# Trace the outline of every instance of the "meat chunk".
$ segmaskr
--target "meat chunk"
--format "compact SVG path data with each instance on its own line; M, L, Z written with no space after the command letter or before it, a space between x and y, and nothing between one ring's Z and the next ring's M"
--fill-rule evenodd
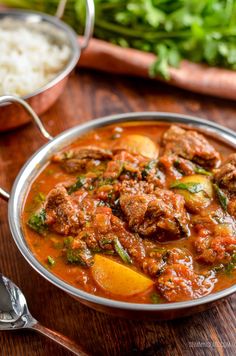
M93 159L94 160L107 160L111 158L113 153L109 150L98 147L88 146L86 147L80 147L73 149L69 151L63 151L56 154L52 157L52 162L59 163L61 163L62 167L69 173L72 173L80 171L86 168L86 164L87 164L89 160Z
M191 299L197 298L210 293L212 290L216 281L217 281L213 272L205 274L198 274L194 272L193 261L192 254L186 249L174 248L167 251L165 260L165 264L160 272L156 282L157 288L164 297L170 302L176 302Z
M114 155L112 160L108 162L106 170L104 173L104 177L107 178L117 178L121 176L125 176L125 177L129 178L134 176L141 179L141 173L139 167L140 163L145 162L146 160L143 156L139 155L134 155L126 151L122 151Z
M166 173L174 179L176 179L180 178L184 175L185 176L192 175L196 172L195 167L196 169L196 165L190 161L174 154L166 156L164 156L160 157L159 163L163 168L165 172Z
M174 264L174 265L166 267L164 271L158 279L156 284L158 289L165 298L170 302L174 302L186 300L194 298L194 293L193 289L192 284L194 278L194 274L192 270L185 266L180 264Z
M143 260L146 254L144 245L142 239L138 236L129 232L125 227L123 222L118 218L116 216L112 215L111 219L112 227L113 234L118 237L123 247L127 250L129 254L136 263L140 264Z
M127 195L122 195L120 198L120 203L122 210L126 216L128 220L129 226L132 229L137 233L140 226L143 222L150 203L155 200L155 196L148 195L142 194L144 195L136 195L136 196L125 194Z
M108 162L104 175L105 178L117 178L121 181L126 180L134 180L138 181L145 180L149 182L154 184L159 187L163 187L165 180L164 174L160 170L158 166L158 161L155 159L150 160L141 155L134 155L126 151L121 151L113 156L113 159Z
M80 147L66 151L60 152L56 154L52 157L52 161L55 162L59 162L70 159L74 158L75 159L88 159L86 158L95 159L101 159L99 160L106 159L110 159L112 156L112 152L109 150L98 147L92 146L88 146L84 147Z
M162 170L160 166L160 161L158 160L151 160L149 161L144 163L140 165L141 175L141 179L147 181L149 185L153 185L159 188L164 188L166 183L166 176Z
M209 214L206 210L205 214L207 215L197 217L193 224L195 230L197 234L193 241L193 246L197 254L197 260L203 263L210 265L226 264L230 262L232 257L236 250L236 237L235 232L236 227L234 219L226 213L224 213L219 209Z
M170 250L167 250L166 257L167 264L171 265L175 264L179 264L184 265L190 269L193 270L193 259L191 254L189 250L185 248L179 248L175 247Z
M205 237L199 236L195 241L194 245L198 254L197 260L204 263L209 264L221 264L221 263L225 264L229 263L236 248L236 237L228 235L229 236L213 236Z
M228 202L227 203L227 210L231 216L235 217L236 219L236 153L230 155L226 161L220 167L215 174L215 181L219 187L220 187L227 198Z
M163 137L162 143L164 147L164 155L169 155L174 154L183 158L187 159L207 168L214 168L218 166L220 162L220 155L210 143L200 134L195 131L189 130L185 130L177 126L173 125L166 131Z
M217 171L215 175L215 179L219 186L226 189L230 192L236 194L236 153L232 154L228 157L228 158L221 166Z
M153 193L155 189L156 188L154 183L150 183L146 181L138 181L140 182L133 180L125 180L121 183L120 190L120 194L132 194L133 196L143 194L153 194Z
M201 297L210 293L212 290L217 280L213 272L212 272L207 275L199 275L195 273L192 268L187 266L180 263L169 265L166 267L158 278L156 284L157 288L162 295L170 302L179 302L193 299Z
M116 252L114 243L117 238L124 249L125 249L133 261L134 262L139 264L145 256L145 250L142 239L140 237L136 236L130 232L125 228L125 224L118 218L112 214L112 210L108 207L102 206L98 206L93 213L91 211L90 223L81 231L77 237L79 239L81 239L86 242L87 246L91 249L95 251L101 250L105 251L111 251Z
M179 195L169 191L160 189L156 189L152 194L141 194L137 195L129 194L123 194L120 198L120 206L128 222L130 229L135 232L139 233L143 236L151 236L155 235L159 240L165 239L164 240L184 237L188 235L188 216L184 207L184 199Z
M153 246L153 248L146 246L147 253L142 265L144 272L152 277L157 277L163 272L167 265L180 264L184 265L189 268L193 270L193 259L191 255L187 249L172 248L171 250L161 247L158 249Z
M84 267L90 267L94 262L93 257L90 250L88 248L86 243L80 239L76 238L69 243L67 243L66 250L66 257L68 262L70 263L74 263Z
M63 235L76 234L80 224L79 225L78 212L76 206L74 205L70 196L69 196L65 187L60 185L52 189L48 195L45 205L46 219L46 223L51 230Z
M117 217L107 210L107 212L99 215L95 218L97 228L99 225L99 230L100 236L99 238L100 242L100 246L104 247L103 243L104 239L114 242L114 239L118 239L121 244L135 263L140 263L145 256L145 250L142 239L140 237L136 236L128 231L125 227L123 222ZM103 226L109 226L109 229L104 228ZM105 216L101 220L101 215Z
M67 173L71 173L83 171L86 167L88 160L86 159L77 159L71 158L73 159L64 160L62 163L62 167Z
M226 264L230 262L232 257L236 250L236 237L234 231L235 226L233 220L232 223L210 224L199 225L195 227L198 232L198 235L195 239L193 244L196 251L198 255L197 260L204 263L213 265L220 264Z

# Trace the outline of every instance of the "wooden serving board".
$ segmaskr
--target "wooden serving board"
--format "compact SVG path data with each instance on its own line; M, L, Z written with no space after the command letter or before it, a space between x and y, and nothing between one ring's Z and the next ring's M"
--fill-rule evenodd
M88 47L81 56L79 63L79 67L91 68L107 72L149 78L148 70L151 64L155 61L156 57L154 54L140 51L135 49L127 48L123 48L98 39L93 38L90 42ZM235 100L236 98L236 71L229 70L222 68L213 67L203 64L198 64L183 60L179 68L170 68L170 77L169 84L195 92ZM159 76L153 79L164 81Z

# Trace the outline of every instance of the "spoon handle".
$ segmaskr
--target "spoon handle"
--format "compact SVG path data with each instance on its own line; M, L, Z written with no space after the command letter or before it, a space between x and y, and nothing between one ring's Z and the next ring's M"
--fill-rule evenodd
M81 347L76 344L76 343L65 336L55 331L53 331L45 327L39 323L38 322L36 323L30 327L32 329L48 337L65 348L73 353L78 356L89 356L88 354L83 351Z

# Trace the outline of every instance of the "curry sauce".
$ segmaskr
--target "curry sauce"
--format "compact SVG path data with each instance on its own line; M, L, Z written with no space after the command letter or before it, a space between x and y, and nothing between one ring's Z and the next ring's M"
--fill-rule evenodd
M93 294L113 299L139 303L167 303L195 299L231 286L236 282L236 155L231 147L194 130L186 129L176 125L162 125L151 122L143 123L134 122L130 124L111 125L91 131L80 137L68 147L53 155L50 162L46 165L30 187L25 203L23 215L23 228L30 248L39 261L53 273L73 286Z

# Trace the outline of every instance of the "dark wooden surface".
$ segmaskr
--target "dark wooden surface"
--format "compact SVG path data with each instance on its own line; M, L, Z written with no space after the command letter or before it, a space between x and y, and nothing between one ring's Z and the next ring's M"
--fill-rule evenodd
M77 302L49 283L40 276L31 268L18 251L14 243L9 230L7 218L7 204L0 200L0 271L21 287L28 301L29 307L33 315L46 326L63 333L79 343L92 355L231 355L236 354L236 340L235 336L236 326L235 315L236 295L229 298L217 306L206 312L194 316L167 322L149 321L135 321L116 318L94 311ZM77 124L102 116L117 113L132 111L168 111L195 115L213 120L235 130L236 126L236 103L190 93L159 83L140 79L119 77L101 73L81 71L72 75L64 93L56 104L43 117L43 121L50 132L54 135ZM10 190L12 184L20 168L29 156L44 143L34 125L30 124L9 133L0 134L0 185ZM30 355L34 356L53 355L71 355L52 342L41 336L29 331L17 332L0 332L0 355Z

